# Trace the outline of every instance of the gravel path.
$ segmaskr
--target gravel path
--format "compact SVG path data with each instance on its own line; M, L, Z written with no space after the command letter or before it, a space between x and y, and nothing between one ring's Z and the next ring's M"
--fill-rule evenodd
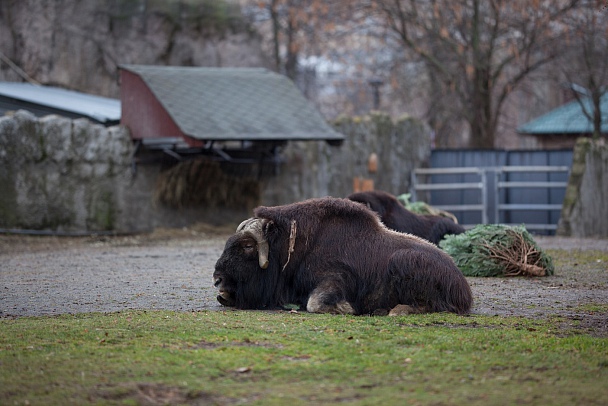
M183 311L214 310L222 309L215 299L216 293L211 281L214 264L222 252L228 230L161 230L149 235L125 237L93 237L71 238L0 235L0 317L33 316L89 312L112 312L130 309L161 309ZM517 315L533 317L560 315L603 336L608 335L608 314L604 311L584 310L586 306L608 304L608 264L599 259L592 264L574 264L561 270L556 275L542 278L468 278L475 296L474 314L499 315ZM608 252L608 240L574 239L537 236L536 240L542 248L570 250L573 254L581 250L594 250Z
M224 240L206 237L185 239L181 237L175 240L164 239L148 241L141 237L131 238L93 238L73 239L44 237L36 238L20 238L21 244L13 243L11 249L0 254L0 316L30 316L90 312L111 312L132 309L200 310L221 308L215 299L216 294L211 282L213 267L223 248Z

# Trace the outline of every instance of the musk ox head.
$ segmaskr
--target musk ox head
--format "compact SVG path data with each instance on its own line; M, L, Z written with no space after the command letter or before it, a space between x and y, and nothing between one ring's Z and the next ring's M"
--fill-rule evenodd
M266 270L269 264L269 245L264 234L272 222L266 219L251 218L242 222L237 228L236 233L227 240L222 256L218 259L213 276L214 285L219 289L218 301L225 306L237 306L238 291Z

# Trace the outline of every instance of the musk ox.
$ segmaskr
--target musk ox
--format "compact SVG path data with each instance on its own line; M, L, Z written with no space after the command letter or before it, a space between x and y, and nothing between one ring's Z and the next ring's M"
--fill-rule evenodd
M407 209L391 194L381 191L369 191L351 194L346 198L364 204L379 215L382 222L389 228L396 231L413 234L429 241L436 245L448 234L460 234L465 232L464 228L450 219L446 217L435 215L420 215L412 212Z
M381 223L376 213L362 205L346 199L329 197L308 200L283 206L259 207L254 210L254 217L244 221L227 241L223 252L216 263L213 278L214 285L219 289L218 301L223 305L243 309L271 309L296 304L310 312L353 314L385 314L394 308L393 313L450 312L466 315L472 306L472 295L468 282L449 256L431 243L415 236L390 230Z

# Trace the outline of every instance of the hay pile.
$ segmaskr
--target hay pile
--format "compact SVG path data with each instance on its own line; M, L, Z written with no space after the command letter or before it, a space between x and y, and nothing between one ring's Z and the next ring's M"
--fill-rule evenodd
M528 231L522 226L513 227L504 225L492 225L486 224L477 226L460 235L449 235L438 245L452 257L465 276L483 277L498 276L545 276L554 274L554 268L551 257L546 254L537 245Z
M251 176L251 168L246 168L242 176L229 175L224 172L218 162L202 159L197 159L182 162L161 173L157 181L155 193L155 200L172 208L197 207L215 208L217 207L249 210L260 204L260 182Z

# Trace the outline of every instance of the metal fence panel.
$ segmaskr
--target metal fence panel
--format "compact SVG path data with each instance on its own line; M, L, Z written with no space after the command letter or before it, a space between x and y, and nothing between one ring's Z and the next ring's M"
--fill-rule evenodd
M481 188L454 188L439 190L437 184L465 183L474 184L481 182L481 175L474 170L466 171L448 170L441 173L417 175L419 183L432 183L426 190L419 189L415 192L417 200L423 200L434 206L449 208L465 205L472 207L481 204L485 205L487 211L477 210L453 211L460 223L469 225L487 222L492 223L523 224L545 224L552 225L547 229L537 228L540 233L553 234L560 215L560 209L565 193L564 185L568 180L568 171L538 171L498 170L499 176L489 176L485 179L488 192L485 196L481 196ZM489 150L434 150L431 154L430 165L431 169L452 168L510 168L522 166L540 166L548 167L565 166L570 167L572 162L572 150L541 150L525 151L515 150L511 151ZM504 182L520 182L513 185ZM522 185L533 181L533 185Z

